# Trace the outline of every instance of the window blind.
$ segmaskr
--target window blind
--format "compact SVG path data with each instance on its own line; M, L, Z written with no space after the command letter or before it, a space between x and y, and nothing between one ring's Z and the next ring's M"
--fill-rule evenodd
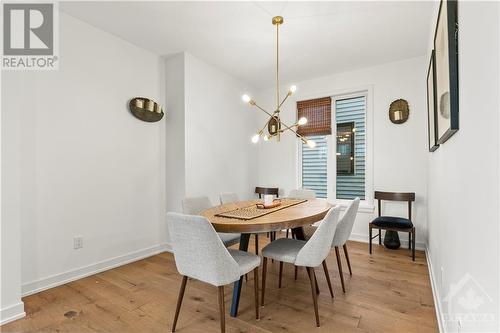
M314 140L316 143L316 148L311 148L306 144L302 144L302 187L305 189L309 189L315 191L317 198L327 198L327 155L328 149L326 136L311 136L307 138Z
M337 100L335 105L337 126L346 123L354 123L354 174L346 175L337 172L336 191L336 197L339 199L353 199L359 196L361 200L365 200L365 125L366 99L364 96L354 97L355 98L341 99ZM339 162L337 155L337 164Z
M331 97L323 97L325 98L320 98L302 101L297 101L297 120L304 116L308 120L307 124L299 127L297 132L301 135L305 136L324 135L331 135Z

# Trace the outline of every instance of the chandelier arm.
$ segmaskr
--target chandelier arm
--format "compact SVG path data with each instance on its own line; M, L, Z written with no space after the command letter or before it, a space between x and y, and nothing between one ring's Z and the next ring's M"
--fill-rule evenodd
M291 131L299 138L305 143L307 143L307 139L301 135L296 132L292 127L287 125L281 121L280 122L285 128L285 130L289 130ZM284 131L283 129L282 131Z
M278 109L282 108L281 107L291 94L289 93L287 93L287 94L280 104L279 103Z
M259 133L263 133L264 129L268 126L269 122L272 118L269 118L265 124L259 131Z
M275 117L274 114L272 114L267 111L258 105L259 104L254 103L253 105L265 113L271 117Z

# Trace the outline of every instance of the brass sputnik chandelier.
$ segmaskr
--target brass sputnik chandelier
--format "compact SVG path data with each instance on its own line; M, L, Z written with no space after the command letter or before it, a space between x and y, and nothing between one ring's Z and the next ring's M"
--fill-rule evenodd
M274 137L279 143L281 134L282 133L288 130L292 131L299 138L310 147L313 148L317 145L313 140L310 140L297 133L298 127L307 124L307 118L302 117L292 125L289 126L280 120L280 111L281 107L290 95L291 96L296 90L298 88L294 85L290 86L288 91L284 98L280 102L279 81L279 27L283 22L283 17L279 16L274 16L271 23L276 26L276 106L273 112L269 112L257 104L250 96L246 94L242 96L242 100L246 103L259 109L265 113L270 117L264 126L252 137L251 141L256 144L262 135L264 141L268 141ZM263 135L266 128L267 127L268 134Z

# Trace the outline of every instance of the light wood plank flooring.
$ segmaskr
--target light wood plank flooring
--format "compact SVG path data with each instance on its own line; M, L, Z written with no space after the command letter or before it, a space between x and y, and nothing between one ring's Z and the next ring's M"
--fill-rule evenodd
M342 256L347 292L342 293L334 250L327 260L336 298L331 299L322 269L315 269L320 289L319 304L321 327L316 329L309 282L305 270L300 268L297 282L293 277L293 266L285 264L282 289L278 289L278 263L269 263L266 293L266 305L261 308L261 319L257 322L254 317L253 282L252 274L248 275L248 283L243 285L238 319L226 315L226 332L437 332L437 324L426 259L423 252L417 251L416 262L412 262L407 249L392 251L375 244L373 256L368 254L368 244L349 241L348 246L354 276L349 276L346 262L342 252ZM24 298L27 317L0 327L0 332L170 332L181 276L177 273L172 253L164 253ZM217 288L189 279L177 327L177 332L219 332ZM232 286L225 287L226 309L228 313L230 307ZM250 249L254 250L253 236L250 241ZM265 245L267 239L261 236L259 240Z

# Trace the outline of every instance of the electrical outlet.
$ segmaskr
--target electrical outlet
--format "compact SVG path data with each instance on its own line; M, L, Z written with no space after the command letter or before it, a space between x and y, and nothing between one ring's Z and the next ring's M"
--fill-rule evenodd
M83 236L75 236L74 239L74 249L78 249L83 248Z

